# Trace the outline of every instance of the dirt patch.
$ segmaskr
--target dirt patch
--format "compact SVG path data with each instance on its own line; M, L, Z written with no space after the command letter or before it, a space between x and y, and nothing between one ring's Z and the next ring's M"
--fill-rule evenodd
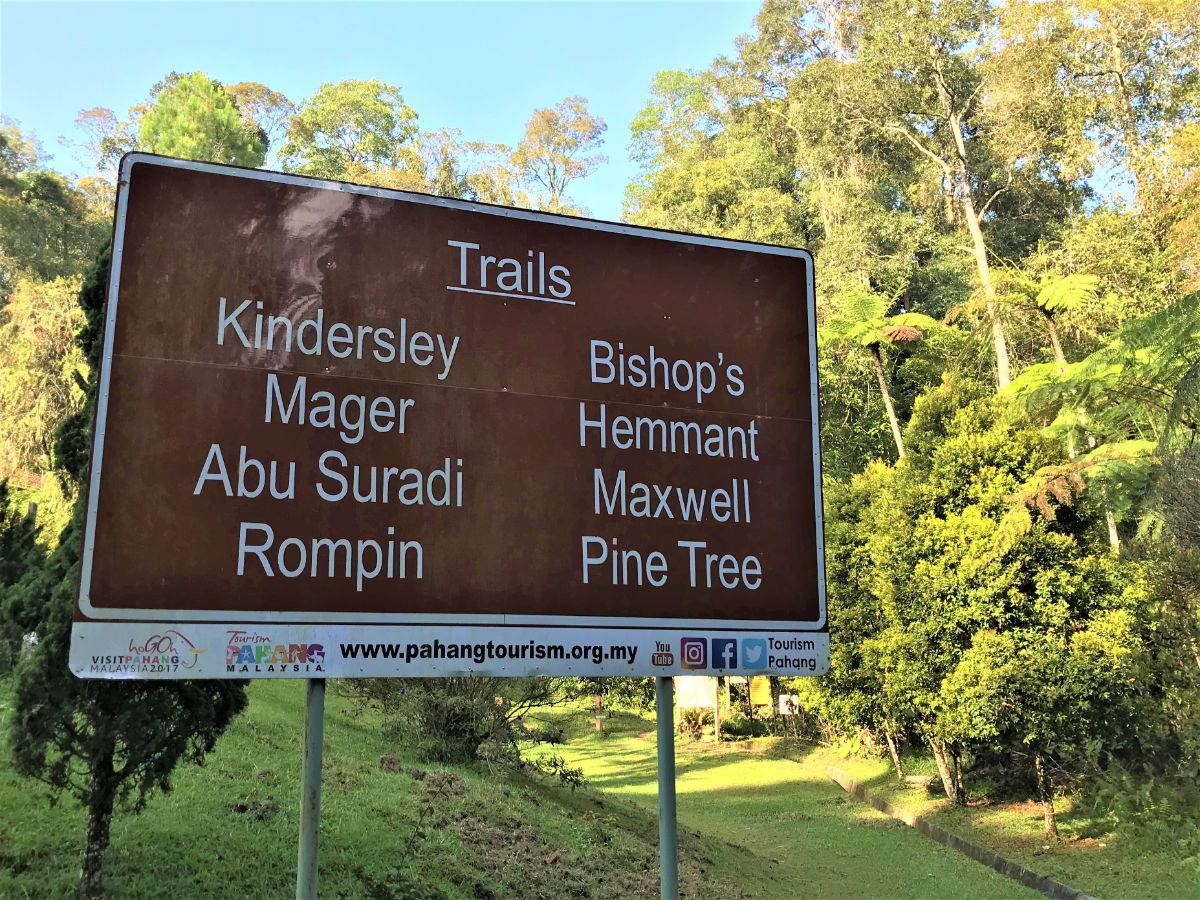
M789 822L796 821L810 821L813 817L808 814L791 810L781 810L770 816L770 820L775 821Z
M388 755L384 755L379 758L380 768L385 771L395 773L403 771L403 764L398 758Z
M231 812L240 815L245 815L256 821L263 822L275 817L280 812L280 806L275 800L268 799L264 800L253 800L243 801L233 804L229 808Z
M821 798L818 802L820 806L844 806L850 803L850 801L845 795L832 795Z
M591 822L591 847L584 853L550 845L527 823L487 821L469 813L460 813L456 819L442 823L462 840L473 862L496 886L498 895L543 900L562 898L602 898L608 900L643 898L650 900L659 897L659 864L656 848L628 852L613 839L619 829L606 817L598 817ZM705 863L687 848L681 847L680 876L683 897L708 896Z
M881 829L887 829L902 828L906 827L903 823L895 819L880 814L879 816L859 815L856 819L856 824L862 827Z
M1041 804L1036 801L1026 801L1022 802L1014 802L997 805L995 808L1020 814L1036 816L1041 816L1043 811Z
M564 853L541 839L529 824L501 825L464 813L458 820L449 823L449 827L469 849L474 863L485 873L514 894L536 900L552 900L559 897L585 898L595 896L592 880L572 854Z
M335 762L325 764L322 775L322 784L328 787L336 788L344 792L350 792L356 789L360 783L359 776Z

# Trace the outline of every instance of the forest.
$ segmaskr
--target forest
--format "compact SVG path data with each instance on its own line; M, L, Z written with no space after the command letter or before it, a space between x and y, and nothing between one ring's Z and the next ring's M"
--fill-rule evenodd
M1003 795L1037 798L1048 840L1057 836L1055 798L1069 795L1102 810L1118 827L1200 859L1200 183L1200 5L1190 0L767 0L728 53L701 71L659 71L631 128L638 176L626 189L624 220L634 224L811 249L816 263L831 673L791 683L818 735L889 755L899 777L911 757L931 755L950 804ZM290 100L262 83L222 84L218 73L170 73L124 116L101 106L80 111L73 138L94 168L78 178L52 169L40 140L5 118L0 133L0 659L15 684L9 754L18 770L80 797L102 853L115 801L143 805L181 759L201 759L246 701L237 683L127 685L73 681L65 662L78 552L79 489L85 478L116 168L122 153L138 150L576 215L570 187L601 165L605 124L579 96L533 111L515 147L465 139L461 131L426 131L396 85L346 80Z

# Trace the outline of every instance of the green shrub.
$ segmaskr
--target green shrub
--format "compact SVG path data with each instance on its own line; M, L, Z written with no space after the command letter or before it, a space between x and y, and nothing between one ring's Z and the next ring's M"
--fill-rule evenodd
M1105 818L1114 832L1140 849L1149 852L1162 852L1182 858L1200 873L1200 787L1189 781L1150 776L1139 777L1118 766L1093 780L1087 787L1086 804L1097 814Z
M735 738L761 737L769 735L770 731L767 721L760 718L752 719L741 716L732 716L722 720L721 727L722 734Z
M680 708L679 713L679 726L680 733L692 741L699 740L705 727L713 725L713 710L696 706L695 708Z
M520 721L530 710L562 702L566 695L560 679L464 677L435 679L366 679L343 682L341 690L361 703L377 708L383 713L386 733L416 750L423 759L432 762L462 764L479 759L496 760L506 756L519 760Z

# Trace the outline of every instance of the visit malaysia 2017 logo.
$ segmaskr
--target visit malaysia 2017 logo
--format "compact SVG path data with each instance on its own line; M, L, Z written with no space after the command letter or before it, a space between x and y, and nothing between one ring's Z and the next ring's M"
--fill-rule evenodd
M287 644L277 643L267 636L258 633L238 630L229 630L227 640L226 669L227 673L244 674L256 673L275 674L302 672L324 673L325 647L317 643L297 643Z
M203 651L181 632L173 628L160 633L152 634L143 639L138 638L130 639L124 653L91 656L90 671L94 673L113 674L157 674L184 671L195 668Z

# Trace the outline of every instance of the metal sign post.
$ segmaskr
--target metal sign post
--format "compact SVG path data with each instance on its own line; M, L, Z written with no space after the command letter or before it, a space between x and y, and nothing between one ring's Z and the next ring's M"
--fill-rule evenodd
M315 900L318 896L318 860L323 747L325 679L309 679L306 683L306 710L304 727L301 802L296 891L296 900Z
M669 677L655 677L659 811L660 870L661 900L678 900L679 896L674 737L674 715L673 680Z

